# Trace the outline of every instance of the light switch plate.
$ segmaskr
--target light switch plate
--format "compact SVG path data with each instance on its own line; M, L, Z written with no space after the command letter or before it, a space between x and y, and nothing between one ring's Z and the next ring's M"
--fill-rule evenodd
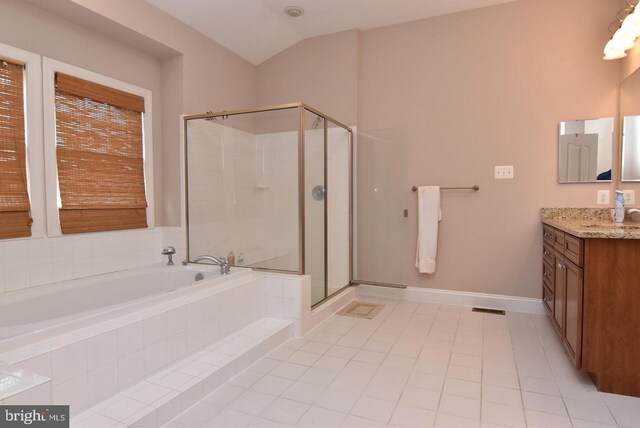
M635 191L633 190L623 190L624 197L625 201L625 206L634 205L635 205Z
M610 204L610 191L608 190L599 190L597 193L597 204L600 205L606 205Z
M514 167L512 166L495 166L494 173L494 178L497 179L513 179L514 177Z

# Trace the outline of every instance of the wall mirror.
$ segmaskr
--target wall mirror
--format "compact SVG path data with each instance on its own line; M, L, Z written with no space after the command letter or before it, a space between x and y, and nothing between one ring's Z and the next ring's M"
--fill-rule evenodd
M613 118L578 120L561 122L559 128L558 183L577 183L610 182L612 178L613 132L614 122Z
M640 182L640 71L636 71L621 84L620 91L620 115L622 118L622 145L621 168L621 182Z

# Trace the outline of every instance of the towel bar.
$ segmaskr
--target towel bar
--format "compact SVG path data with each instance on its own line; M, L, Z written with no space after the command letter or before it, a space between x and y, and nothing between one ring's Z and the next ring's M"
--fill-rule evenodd
M479 186L477 185L475 185L471 187L441 187L441 190L472 190L477 191L479 190ZM418 188L417 186L413 186L412 189L414 192L418 190Z

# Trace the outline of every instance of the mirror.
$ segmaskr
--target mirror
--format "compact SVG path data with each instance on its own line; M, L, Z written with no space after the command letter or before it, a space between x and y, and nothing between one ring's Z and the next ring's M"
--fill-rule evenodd
M601 118L603 119L579 120L561 122L559 131L558 178L558 183L577 183L610 182L612 177L613 130L614 122L613 118Z
M640 181L640 71L636 71L621 84L620 91L620 114L623 119L622 124L622 145L621 168L621 182L636 182Z

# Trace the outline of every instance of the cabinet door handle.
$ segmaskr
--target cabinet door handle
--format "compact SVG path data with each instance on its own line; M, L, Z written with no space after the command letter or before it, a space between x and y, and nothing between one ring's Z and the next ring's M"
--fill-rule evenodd
M550 253L549 253L545 250L543 254L545 255L543 256L550 256Z
M558 264L558 267L561 269L565 269L566 267L566 265L562 264Z
M551 237L552 235L550 233L544 232L544 237Z

